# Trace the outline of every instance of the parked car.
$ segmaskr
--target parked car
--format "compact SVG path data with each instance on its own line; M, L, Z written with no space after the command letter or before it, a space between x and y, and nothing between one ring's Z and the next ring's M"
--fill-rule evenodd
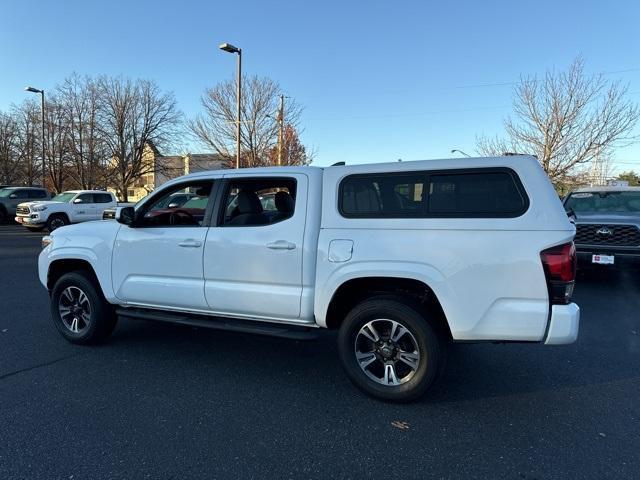
M17 207L21 202L40 200L48 200L51 195L46 189L33 187L5 187L0 190L0 223L4 223L6 221L15 217Z
M564 199L564 206L568 213L574 217L576 228L575 243L579 260L583 263L613 265L617 263L617 259L640 259L640 187L591 187L574 190Z
M320 328L338 329L338 350L346 374L357 387L377 398L400 401L416 399L429 388L443 368L448 344L453 341L531 342L556 345L574 342L579 330L579 307L571 302L575 273L575 249L572 242L575 232L549 180L536 159L528 155L326 167L285 167L199 172L167 182L134 207L117 208L116 221L65 227L44 238L38 264L40 281L50 292L51 311L56 328L70 342L84 344L105 340L116 326L117 316L304 339ZM164 209L166 198L188 188L196 192L192 208ZM274 191L275 211L265 211L259 196ZM296 358L291 361L319 361Z
M103 210L115 207L117 203L115 196L110 192L94 190L73 190L60 193L48 201L42 201L21 203L16 210L15 221L32 230L41 230L46 228L51 232L58 228L70 224L102 219Z

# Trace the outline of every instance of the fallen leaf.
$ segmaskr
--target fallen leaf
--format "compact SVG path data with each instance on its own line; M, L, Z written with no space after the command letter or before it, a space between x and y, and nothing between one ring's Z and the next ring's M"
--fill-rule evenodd
M408 429L409 429L409 423L404 421L396 420L392 422L391 421L391 425L396 428L405 430Z

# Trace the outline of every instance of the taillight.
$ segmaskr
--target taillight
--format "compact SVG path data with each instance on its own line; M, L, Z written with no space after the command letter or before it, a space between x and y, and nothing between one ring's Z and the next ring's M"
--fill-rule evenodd
M543 250L540 254L548 286L550 301L553 304L566 304L570 303L575 280L577 263L575 245L571 242Z

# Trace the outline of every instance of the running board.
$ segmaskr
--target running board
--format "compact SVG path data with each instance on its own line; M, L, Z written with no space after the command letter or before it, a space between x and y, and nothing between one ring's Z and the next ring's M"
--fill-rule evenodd
M262 335L299 340L307 340L317 338L317 328L283 324L261 321L244 320L186 313L162 311L153 309L125 308L116 308L117 315L128 318L179 324L203 328L215 329Z

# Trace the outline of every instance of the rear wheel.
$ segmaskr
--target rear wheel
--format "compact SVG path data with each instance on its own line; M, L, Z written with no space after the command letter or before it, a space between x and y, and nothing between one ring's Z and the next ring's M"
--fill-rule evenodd
M433 383L444 363L445 349L444 342L429 322L428 315L422 312L420 307L400 298L381 297L366 300L355 307L346 317L341 327L338 338L340 356L344 368L351 381L362 390L370 395L383 400L404 402L415 400L422 396Z
M79 271L65 274L56 282L51 295L51 313L56 327L65 339L73 343L83 344L96 343L104 340L111 334L117 323L114 307L106 301L97 283L90 274Z
M47 222L47 229L51 232L58 228L70 224L66 216L61 214L55 214L50 216Z

